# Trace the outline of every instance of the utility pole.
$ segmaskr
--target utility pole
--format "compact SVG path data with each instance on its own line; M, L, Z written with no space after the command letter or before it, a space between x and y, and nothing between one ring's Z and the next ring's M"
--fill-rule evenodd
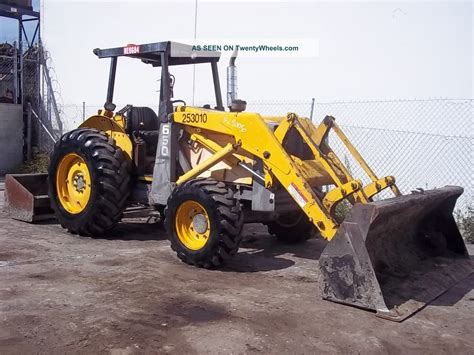
M315 102L315 98L312 98L311 106L310 117L311 122L313 119L313 115Z
M197 0L195 0L194 28L194 41L193 45L195 45L196 38L197 34L197 16L198 6ZM193 64L193 79L192 98L192 103L193 107L195 103L195 88L196 70L196 66L197 65Z

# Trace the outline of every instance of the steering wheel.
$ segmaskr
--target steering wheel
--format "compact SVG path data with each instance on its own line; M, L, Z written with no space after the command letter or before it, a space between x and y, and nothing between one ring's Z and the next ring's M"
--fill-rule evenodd
M183 100L177 99L179 100L171 100L172 105L176 104L177 103L181 103L185 106L186 106L186 102Z

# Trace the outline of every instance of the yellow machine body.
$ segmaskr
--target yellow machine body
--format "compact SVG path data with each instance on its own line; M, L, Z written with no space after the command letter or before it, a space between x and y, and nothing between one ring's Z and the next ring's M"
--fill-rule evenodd
M90 117L79 126L79 128L89 128L96 129L105 133L114 140L116 145L122 149L131 161L133 154L133 144L129 136L125 130L125 121L123 116L119 115L111 115L113 114L104 110L101 110L98 115L94 115Z
M238 112L224 112L194 107L178 106L173 116L173 122L180 124L189 135L193 145L180 144L180 148L192 168L177 179L177 186L195 177L211 177L217 180L233 183L251 185L253 180L252 174L240 166L244 164L252 169L255 163L255 157L264 160L264 171L265 187L271 189L278 183L289 193L319 231L324 238L330 240L336 233L338 225L334 218L334 208L340 201L352 197L351 201L366 203L376 194L390 187L396 196L400 195L393 176L378 178L340 129L333 118L328 117L316 128L308 118L301 118L292 112L283 117L264 117L256 113ZM107 134L125 152L129 159L133 160L133 143L125 129L125 120L123 116L102 110L98 115L92 116L80 125L80 128L94 128ZM373 182L364 187L360 180L354 179L332 150L324 142L331 128L336 133ZM314 159L303 160L286 152L282 145L290 129L295 129L314 155ZM317 196L315 189L325 185L334 185L333 189L326 193L322 199ZM142 176L143 180L151 181L152 177Z

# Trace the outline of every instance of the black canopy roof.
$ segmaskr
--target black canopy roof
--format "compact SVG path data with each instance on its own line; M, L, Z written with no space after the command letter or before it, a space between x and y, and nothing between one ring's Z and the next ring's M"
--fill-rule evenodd
M131 44L121 47L102 49L96 48L92 52L100 58L109 58L122 56L140 59L145 63L155 66L161 66L162 56L160 55L165 54L168 58L168 65L180 65L204 63L218 62L220 58L220 52L214 51L198 51L193 49L193 46L176 42L167 41L163 42L159 42L139 45Z

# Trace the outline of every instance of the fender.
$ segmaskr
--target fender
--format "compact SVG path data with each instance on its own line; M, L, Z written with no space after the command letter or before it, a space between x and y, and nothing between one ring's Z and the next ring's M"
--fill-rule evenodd
M91 128L96 129L104 132L108 136L114 140L116 145L127 155L130 160L132 160L133 149L133 145L131 140L128 135L123 128L123 127L113 120L105 116L98 115L94 115L89 118L85 121L78 127L83 128Z

